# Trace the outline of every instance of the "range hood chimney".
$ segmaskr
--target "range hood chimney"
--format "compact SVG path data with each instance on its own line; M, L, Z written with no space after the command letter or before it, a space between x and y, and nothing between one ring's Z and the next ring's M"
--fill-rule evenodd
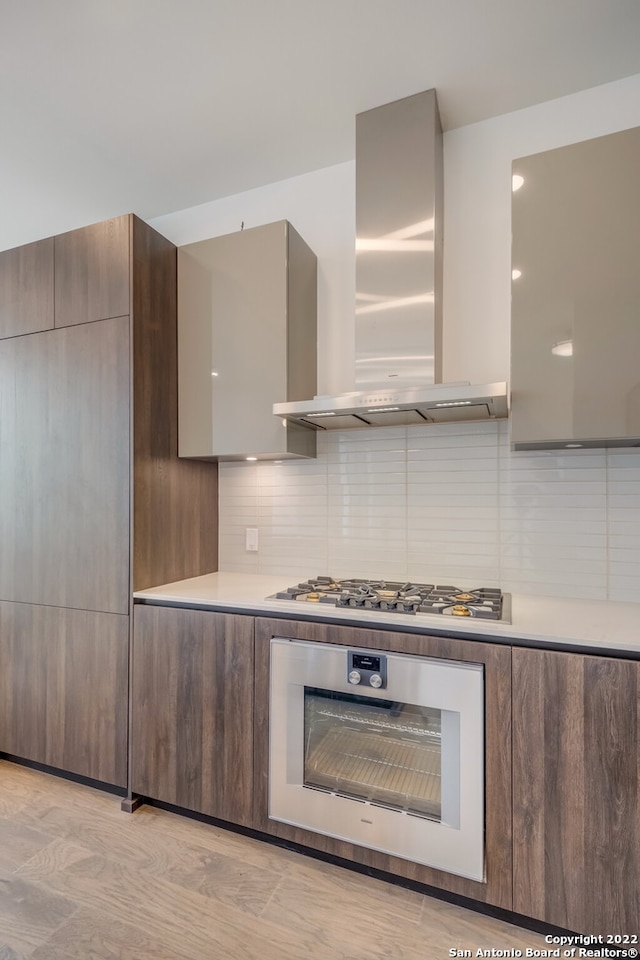
M274 404L273 414L318 429L485 419L508 416L507 383L472 386L467 383L442 384L441 343L443 208L443 162L442 133L435 90L430 90L359 114L356 118L356 226L355 391L334 397L316 397L310 401Z

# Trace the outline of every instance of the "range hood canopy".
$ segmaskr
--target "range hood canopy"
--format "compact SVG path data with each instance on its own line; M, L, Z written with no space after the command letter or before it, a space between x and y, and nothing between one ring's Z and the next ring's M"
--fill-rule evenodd
M356 118L356 228L355 391L338 396L275 404L273 414L318 429L356 427L498 418L508 416L507 384L442 383L441 344L443 181L442 133L435 90L430 90L359 114Z
M502 418L508 416L507 385L504 381L486 385L471 385L467 383L441 384L411 389L366 392L359 391L334 397L318 397L303 403L290 402L273 405L277 415L317 429L342 429L353 427L420 424Z

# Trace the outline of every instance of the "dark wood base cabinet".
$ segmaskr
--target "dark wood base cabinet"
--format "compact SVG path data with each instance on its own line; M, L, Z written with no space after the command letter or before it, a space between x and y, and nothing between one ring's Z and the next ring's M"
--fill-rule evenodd
M134 609L131 781L133 792L241 825L253 826L253 670L254 618L233 616L218 613L137 604Z
M330 625L313 622L282 621L258 618L256 622L255 725L255 827L262 831L347 860L352 861L504 909L512 910L511 815L511 648L489 643ZM269 721L268 716L270 639L275 636L328 643L485 664L486 792L486 882L481 883L271 820L268 816Z
M0 751L15 756L119 787L125 787L127 782L127 694L129 617L120 615L0 601Z
M640 662L551 651L513 649L514 911L555 925L586 934L637 934L640 930L640 799L638 794L640 757L639 728Z
M134 612L132 780L133 792L254 829L274 837L581 934L634 934L640 930L640 662L448 638L302 621L283 620L138 604ZM486 880L478 882L268 819L270 639L278 637L484 664L485 700Z

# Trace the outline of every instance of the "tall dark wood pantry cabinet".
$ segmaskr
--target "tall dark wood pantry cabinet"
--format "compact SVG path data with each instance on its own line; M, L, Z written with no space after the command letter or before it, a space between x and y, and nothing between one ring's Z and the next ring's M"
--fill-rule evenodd
M131 591L217 569L217 466L177 459L176 248L135 216L127 215L0 254L0 752L120 787L127 787L128 682Z

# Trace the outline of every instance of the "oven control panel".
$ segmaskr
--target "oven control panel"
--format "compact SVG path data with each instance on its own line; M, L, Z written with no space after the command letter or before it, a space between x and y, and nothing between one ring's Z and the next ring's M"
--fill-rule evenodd
M387 667L386 656L354 651L348 651L348 658L347 679L350 684L368 686L377 689L386 688L387 682Z

